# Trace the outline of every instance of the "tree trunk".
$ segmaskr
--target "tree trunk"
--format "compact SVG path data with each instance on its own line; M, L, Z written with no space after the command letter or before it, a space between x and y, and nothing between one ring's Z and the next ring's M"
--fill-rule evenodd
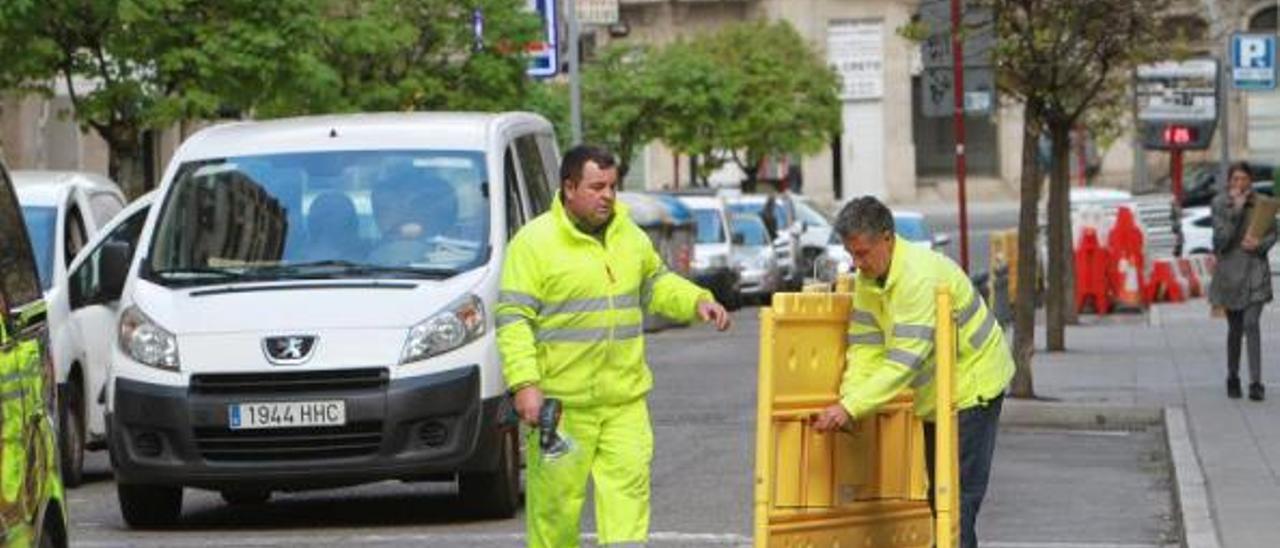
M1025 109L1023 134L1020 208L1018 230L1018 247L1017 292L1015 303L1014 355L1016 363L1015 373L1010 389L1010 396L1020 398L1034 398L1032 363L1034 353L1037 264L1036 255L1037 213L1041 184L1041 176L1037 159L1037 150L1040 131L1040 108L1037 101L1029 101Z
M135 143L124 143L108 142L109 156L107 169L112 181L117 182L130 202L147 193L146 166L141 164L146 160L142 153L142 147Z
M1049 263L1046 316L1046 338L1048 351L1065 351L1065 328L1067 317L1067 308L1073 300L1068 292L1069 288L1067 267L1071 257L1072 242L1069 219L1069 168L1068 161L1070 124L1059 121L1050 121L1049 127L1052 140L1052 170L1047 208L1049 216L1048 222L1049 242L1048 257Z

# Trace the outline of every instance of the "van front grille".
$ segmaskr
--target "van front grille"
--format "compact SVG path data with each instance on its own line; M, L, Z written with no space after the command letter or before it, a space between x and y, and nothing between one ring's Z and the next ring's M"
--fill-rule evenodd
M389 383L389 371L385 368L257 373L208 374L192 375L190 389L193 394L283 394L288 393L384 389Z

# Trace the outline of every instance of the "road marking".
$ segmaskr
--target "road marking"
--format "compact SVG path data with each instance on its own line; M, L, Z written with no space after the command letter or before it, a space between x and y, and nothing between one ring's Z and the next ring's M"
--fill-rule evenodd
M161 547L260 547L291 546L313 544L322 539L326 542L341 543L405 543L411 545L448 545L452 543L500 543L523 544L526 538L524 533L424 533L347 535L327 533L320 531L315 535L298 535L266 536L261 534L243 537L212 539L202 536L210 534L230 536L234 531L218 532L206 530L198 532L202 537L168 536L162 538L74 541L71 546L86 548ZM650 545L672 543L683 545L693 544L707 546L751 546L751 537L735 534L663 532L651 532L649 541ZM597 535L589 533L582 535L583 539L594 541Z

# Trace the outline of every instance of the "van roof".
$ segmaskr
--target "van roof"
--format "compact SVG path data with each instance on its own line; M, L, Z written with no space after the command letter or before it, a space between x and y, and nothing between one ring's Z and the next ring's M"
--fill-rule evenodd
M65 171L15 170L10 172L14 187L21 203L31 206L57 206L64 201L71 188L76 187L88 192L109 192L123 198L119 186L104 176L89 172Z
M482 113L388 112L297 117L263 121L235 122L213 126L196 133L183 144L176 157L184 161L213 158L324 150L390 150L401 149L484 150L492 133L504 126L519 125L538 125L550 131L551 125L538 115L526 113Z

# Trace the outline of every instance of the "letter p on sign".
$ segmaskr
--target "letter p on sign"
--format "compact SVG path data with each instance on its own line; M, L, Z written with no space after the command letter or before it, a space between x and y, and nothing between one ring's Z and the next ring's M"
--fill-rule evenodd
M1263 34L1237 34L1232 37L1232 79L1236 89L1257 90L1275 89L1276 84L1276 36Z

